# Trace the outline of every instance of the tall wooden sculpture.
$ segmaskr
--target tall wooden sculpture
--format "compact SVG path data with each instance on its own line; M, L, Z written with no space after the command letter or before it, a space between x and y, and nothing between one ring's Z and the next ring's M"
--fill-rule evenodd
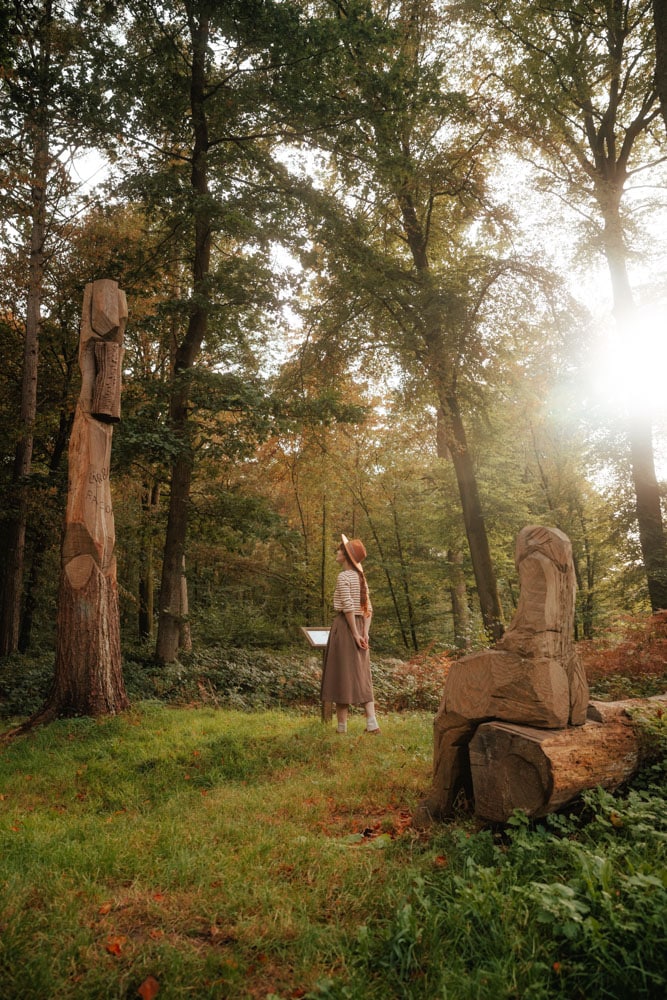
M480 724L495 720L552 730L585 724L588 704L588 684L574 645L574 617L576 585L570 540L557 528L531 525L522 529L517 539L516 560L521 589L517 610L504 636L493 648L465 656L455 663L447 676L443 697L434 724L434 759L432 784L429 794L417 810L415 820L418 825L451 814L456 796L462 791L470 801L474 797L469 746Z
M109 479L113 426L120 418L120 405L123 341L128 314L125 294L115 281L103 279L87 284L84 294L79 354L82 382L69 447L69 478L58 609L55 681L44 713L51 715L97 715L118 713L129 705L121 672L120 631L116 570L114 520Z

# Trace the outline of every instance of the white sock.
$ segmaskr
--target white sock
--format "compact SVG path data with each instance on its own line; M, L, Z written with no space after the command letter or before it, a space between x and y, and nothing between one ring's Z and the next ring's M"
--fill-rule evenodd
M379 725L376 720L375 716L367 718L366 726L366 731L372 732L379 729Z
M346 733L347 731L347 723L338 723L337 726L337 732L340 733Z

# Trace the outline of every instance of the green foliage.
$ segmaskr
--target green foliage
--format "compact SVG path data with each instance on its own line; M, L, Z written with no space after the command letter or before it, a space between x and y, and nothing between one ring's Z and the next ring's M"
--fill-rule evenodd
M205 704L248 711L269 708L291 707L315 709L319 704L322 657L305 646L303 652L213 647L182 655L180 661L166 666L156 666L149 649L139 646L128 648L124 656L123 669L126 688L131 700L156 699L167 704ZM375 695L379 708L384 711L423 711L436 712L442 695L446 666L442 659L406 662L373 654L372 663ZM38 656L12 656L0 660L0 717L27 716L38 710L43 703L53 677L53 653L47 652Z
M39 654L33 652L29 655L13 654L0 660L0 714L5 717L30 716L43 705L54 675L55 664L53 651L49 650Z
M483 1000L619 998L659 1000L667 985L664 949L667 915L667 828L662 785L634 786L621 796L591 790L578 811L532 823L517 813L503 831L478 828L466 817L419 834L408 820L428 780L432 733L431 714L385 714L381 739L365 738L362 720L352 716L348 736L342 739L311 714L270 711L242 712L206 706L175 709L147 700L119 718L62 720L0 749L0 995L17 1000L62 996L75 1000L134 995L151 975L163 997L239 998L377 1000L381 998Z
M233 649L221 647L181 656L181 662L158 668L150 661L127 659L124 668L127 689L131 698L154 698L173 703L199 702L244 710L255 710L263 708L318 706L322 661L321 656L305 649L303 653ZM372 666L375 697L381 711L416 710L437 711L444 684L445 667L440 661L430 665L424 662L407 663L372 655Z
M661 946L667 927L667 827L662 797L656 788L652 794L632 792L625 801L598 790L584 795L586 810L580 818L554 816L533 827L520 814L511 820L505 836L456 830L434 838L428 850L447 852L434 856L432 870L415 878L408 894L394 898L391 915L380 929L364 927L355 944L354 971L348 982L325 981L308 996L334 998L396 996L427 999L436 996L461 998L578 997L660 997L667 984L667 967Z

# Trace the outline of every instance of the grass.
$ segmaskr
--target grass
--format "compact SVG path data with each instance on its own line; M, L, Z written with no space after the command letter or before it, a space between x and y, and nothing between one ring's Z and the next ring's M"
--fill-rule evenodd
M376 694L382 709L382 737L366 737L361 714L353 714L348 736L339 737L316 716L318 694L320 657L213 649L159 671L140 651L125 657L124 672L134 708L118 718L62 720L0 748L0 997L4 1000L74 1000L202 998L257 1000L546 1000L657 999L667 995L667 716L637 717L647 764L630 787L613 796L599 790L585 793L575 809L532 824L517 814L504 830L487 829L466 815L422 833L412 829L409 818L428 785L432 760L432 722L449 664L447 656L373 662ZM622 637L580 648L594 699L638 698L666 690L667 613L648 621L631 622ZM52 653L38 657L7 657L0 664L0 702L5 728L41 705L52 673Z
M350 735L342 739L312 716L271 711L252 714L211 709L173 709L147 702L127 715L98 722L86 719L61 721L3 749L0 758L0 888L1 894L0 997L132 997L150 975L160 984L160 997L264 997L272 992L290 996L341 965L342 942L385 897L385 882L399 877L400 865L387 865L387 850L404 828L429 772L430 718L392 715L380 739L365 737L361 715L352 722Z
M427 786L432 758L430 712L384 714L382 736L366 737L361 714L353 715L348 736L341 737L312 714L294 711L170 707L149 700L116 718L63 720L0 749L0 995L5 1000L136 998L275 998L496 1000L502 998L663 997L667 982L667 825L663 799L654 782L664 780L664 765L623 797L589 792L580 813L531 825L518 816L503 833L486 829L465 817L422 834L409 827L410 814ZM665 739L663 721L653 743Z

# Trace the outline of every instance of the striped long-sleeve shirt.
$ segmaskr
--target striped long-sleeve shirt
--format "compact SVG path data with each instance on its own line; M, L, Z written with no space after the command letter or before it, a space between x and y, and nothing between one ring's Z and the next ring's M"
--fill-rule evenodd
M345 612L350 612L356 615L363 614L360 603L360 583L359 574L354 570L343 570L338 574L333 600L334 611ZM372 611L369 595L368 600L368 611Z

